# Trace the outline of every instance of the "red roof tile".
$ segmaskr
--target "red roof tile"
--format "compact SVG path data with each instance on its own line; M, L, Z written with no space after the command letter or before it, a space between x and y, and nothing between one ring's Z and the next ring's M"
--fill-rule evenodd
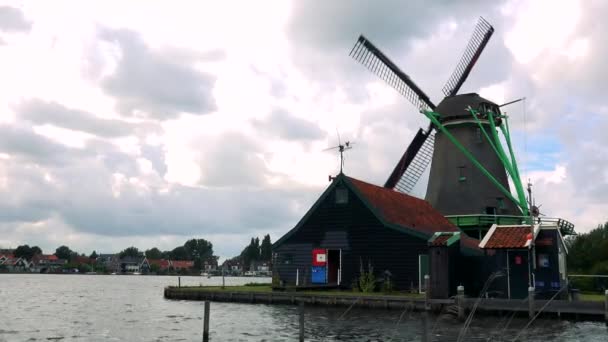
M446 244L449 239L454 235L451 234L442 234L433 240L431 243L432 246L442 246Z
M482 248L488 249L521 248L526 248L529 235L532 234L530 226L498 226L492 231L487 233L492 235L488 237L485 243Z
M350 177L346 177L369 202L378 212L384 219L390 223L415 230L427 235L431 235L436 232L453 232L460 231L440 213L436 210L426 201L389 189L364 182Z
M194 262L192 261L181 261L174 260L176 261L171 261L171 265L175 268L190 268L194 266Z

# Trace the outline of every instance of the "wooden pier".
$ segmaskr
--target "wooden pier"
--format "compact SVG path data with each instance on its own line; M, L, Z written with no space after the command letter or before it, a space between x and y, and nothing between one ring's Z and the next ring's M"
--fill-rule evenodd
M394 309L403 310L407 308L413 311L431 311L439 313L444 312L451 307L456 308L458 312L468 312L477 305L476 311L492 314L499 314L512 313L524 315L533 315L542 310L541 316L546 317L565 318L579 320L600 320L608 322L608 302L555 300L551 301L535 299L530 303L526 300L461 298L445 299L434 299L401 295L382 295L349 293L329 294L319 293L243 291L232 291L228 288L221 290L210 290L203 287L166 287L164 291L164 298L174 300L185 300L269 304L281 304L296 305L302 303L310 305L334 307L347 306L378 309Z

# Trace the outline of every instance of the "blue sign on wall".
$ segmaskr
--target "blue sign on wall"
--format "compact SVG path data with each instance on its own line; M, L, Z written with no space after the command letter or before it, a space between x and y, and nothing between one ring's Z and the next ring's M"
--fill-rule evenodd
M312 283L315 284L323 284L327 283L326 271L326 267L322 266L312 266Z

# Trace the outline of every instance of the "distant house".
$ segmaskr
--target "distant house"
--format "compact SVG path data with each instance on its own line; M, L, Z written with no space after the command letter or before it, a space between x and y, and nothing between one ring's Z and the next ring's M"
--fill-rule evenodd
M99 254L96 260L96 264L105 268L107 272L109 272L120 273L121 271L120 259L118 254Z
M23 258L19 258L12 256L5 256L0 264L0 266L2 266L8 270L10 272L22 272L29 271L29 267L30 265L28 261Z
M63 266L67 264L67 260L58 258L56 255L48 255L40 254L34 256L31 261L31 271L37 273L44 273L55 272L61 270Z
M203 267L204 271L209 272L216 271L218 267L218 263L216 258L211 259L213 260L205 260L203 263Z
M389 274L395 290L419 289L423 282L424 275L429 274L428 264L429 240L436 232L459 232L458 228L451 223L426 201L386 188L371 184L339 174L294 228L273 244L273 273L283 285L317 285L350 287L355 286L362 267L367 272L371 264L377 280ZM481 254L476 241L468 240L459 245L464 253Z
M183 260L171 260L170 263L170 267L172 267L175 271L184 270L189 270L193 268L194 267L194 263L193 261Z
M268 261L252 261L249 269L253 274L254 275L270 275L270 270L271 272L270 266L270 262Z
M74 263L78 265L84 264L89 265L91 265L95 263L95 259L91 259L90 257L84 256L75 256L72 261Z
M501 225L493 225L478 246L485 252L489 264L495 272L501 272L502 276L493 282L490 290L498 297L517 299L522 299L528 296L528 287L534 287L536 296L540 298L549 298L559 291L565 296L568 292L563 290L567 283L566 257L568 250L558 227L537 225L532 226L518 225L511 226Z
M149 272L150 268L150 264L145 256L141 256L137 257L126 257L120 258L120 271L123 273L145 273Z
M159 271L166 271L169 269L170 265L170 261L165 259L148 259L148 262L151 267L154 265L156 265L157 266Z

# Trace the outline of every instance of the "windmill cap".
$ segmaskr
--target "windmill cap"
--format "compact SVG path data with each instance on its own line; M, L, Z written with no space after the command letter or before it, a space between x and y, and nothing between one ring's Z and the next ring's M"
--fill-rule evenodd
M464 119L471 118L471 114L465 110L469 107L479 111L489 108L496 114L500 114L500 110L497 104L480 96L476 93L468 93L466 94L461 94L444 98L437 106L435 112L440 114L439 122L445 122L451 120Z

